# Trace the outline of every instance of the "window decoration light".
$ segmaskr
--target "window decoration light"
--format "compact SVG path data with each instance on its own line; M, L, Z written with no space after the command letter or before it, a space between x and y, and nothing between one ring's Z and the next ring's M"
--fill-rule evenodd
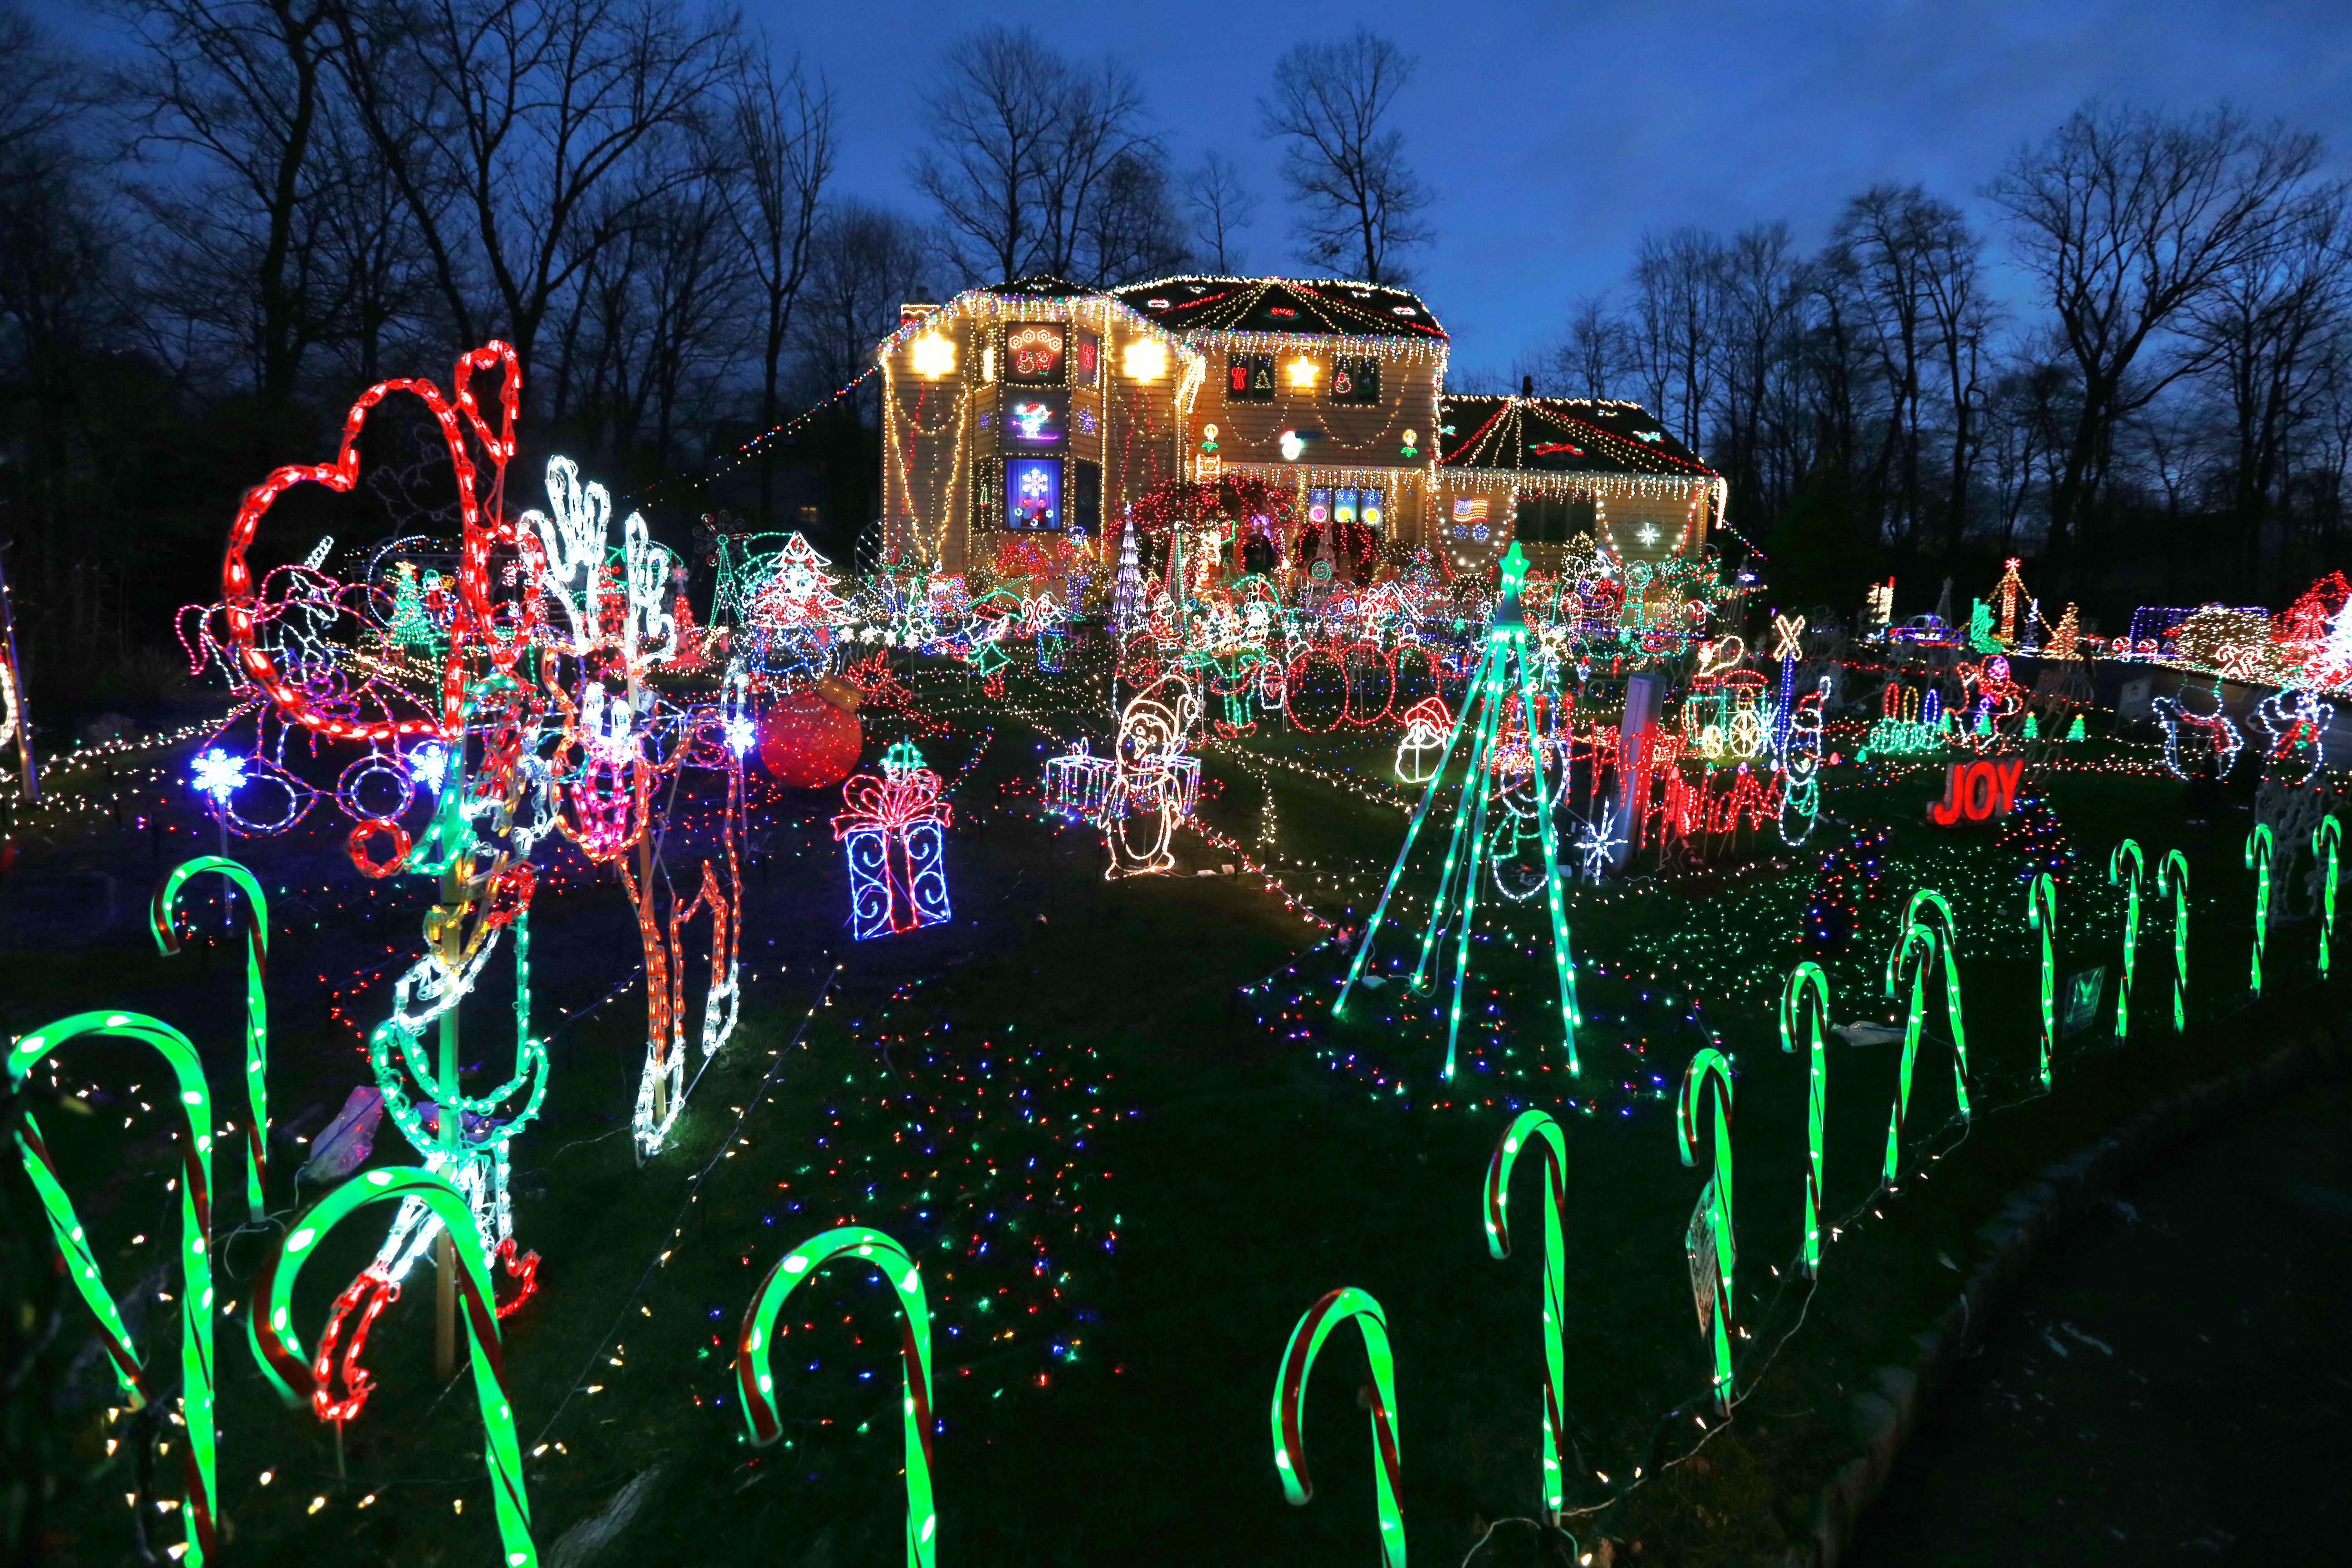
M954 374L957 364L957 346L952 339L941 333L930 332L916 338L910 347L910 363L917 374L927 380L937 381Z
M1292 359L1286 367L1287 379L1291 390L1297 393L1311 393L1317 384L1320 368L1312 361L1303 357Z
M930 1320L920 1271L903 1246L883 1232L862 1226L845 1226L823 1232L790 1250L771 1270L748 1306L738 1340L735 1377L751 1442L757 1447L775 1443L783 1431L769 1363L781 1335L776 1320L793 1289L834 1259L846 1257L868 1262L890 1286L904 1321L900 1344L903 1371L903 1467L908 1493L907 1568L932 1568L936 1552L937 1519L932 1489L933 1436Z
M1304 1506L1313 1496L1304 1447L1303 1395L1316 1357L1329 1333L1343 1322L1353 1321L1361 1332L1371 1380L1369 1406L1375 1468L1376 1500L1382 1568L1406 1568L1406 1543L1399 1498L1402 1488L1402 1462L1397 1426L1392 1353L1382 1309L1370 1293L1355 1288L1342 1288L1328 1293L1303 1314L1287 1342L1276 1379L1271 1410L1274 1460L1286 1499L1292 1506Z
M1508 1182L1518 1153L1532 1145L1539 1147L1543 1168L1544 1253L1540 1328L1546 1364L1540 1479L1543 1513L1547 1522L1558 1524L1564 1508L1562 1456L1575 1450L1566 1433L1563 1337L1565 1327L1565 1262L1561 1217L1567 1203L1565 1138L1559 1123L1542 1110L1523 1110L1508 1127L1489 1159L1485 1184L1486 1237L1491 1258L1507 1259L1511 1250L1507 1212Z
M1156 338L1139 337L1128 342L1121 351L1121 368L1129 379L1145 383L1157 382L1166 374L1169 361L1167 347Z

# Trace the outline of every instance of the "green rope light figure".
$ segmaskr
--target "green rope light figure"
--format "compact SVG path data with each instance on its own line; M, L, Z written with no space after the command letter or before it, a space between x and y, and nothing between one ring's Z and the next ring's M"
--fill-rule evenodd
M151 927L160 952L168 956L182 951L176 923L178 898L190 879L206 872L218 872L243 891L247 901L240 906L247 941L246 988L247 1198L249 1217L257 1220L264 1215L268 1117L266 1081L268 1018L265 992L268 939L268 903L260 885L248 869L231 858L206 855L181 864L160 883L151 902Z
M2169 897L2174 900L2173 929L2175 968L2173 996L2173 1022L2176 1032L2185 1032L2185 997L2188 976L2189 867L2184 854L2177 848L2168 851L2159 868L2157 883L2158 897Z
M2273 861L2275 851L2274 835L2267 824L2257 824L2248 837L2245 851L2245 866L2257 874L2254 924L2250 960L2250 986L2252 995L2258 1000L2263 992L2263 959L2270 907Z
M2128 1038L2131 995L2134 983L2136 953L2139 937L2141 893L2145 877L2145 858L2135 839L2125 838L2112 849L2108 870L2108 885L2126 888L2122 961L2115 1033L2118 1043ZM2130 876L2126 880L2123 868L2128 859Z
M1386 914L1433 805L1445 788L1449 764L1465 733L1472 737L1467 770L1455 784L1453 828L1411 985L1419 993L1430 985L1437 942L1451 921L1457 924L1444 1078L1454 1077L1489 798L1494 785L1492 757L1502 715L1514 690L1528 723L1535 784L1560 1016L1570 1073L1581 1072L1575 1041L1579 1015L1550 803L1544 797L1542 745L1533 733L1538 687L1520 593L1527 561L1516 542L1501 563L1500 594L1482 657L1465 695L1462 712L1450 732L1332 1009L1339 1018L1370 957Z
M2315 858L2324 858L2325 865L2322 895L2323 920L2318 952L2318 973L2324 980L2329 973L2342 827L2341 822L2332 814L2326 816L2311 836Z
M1274 1460L1286 1498L1292 1506L1305 1506L1314 1491L1307 1468L1303 1428L1303 1393L1315 1359L1328 1335L1342 1322L1354 1320L1362 1335L1374 1393L1370 1414L1376 1468L1376 1502L1381 1537L1381 1568L1406 1568L1406 1541L1398 1498L1402 1476L1392 1355L1382 1309L1370 1294L1356 1288L1342 1288L1328 1293L1303 1314L1288 1341L1277 1374L1271 1410Z
M1511 1247L1507 1208L1510 1173L1520 1152L1534 1146L1541 1150L1545 1175L1542 1336L1547 1376L1543 1425L1542 1481L1546 1521L1556 1523L1564 1506L1561 1454L1566 1450L1564 1364L1561 1337L1564 1322L1565 1266L1561 1215L1566 1204L1565 1142L1561 1127L1547 1113L1531 1110L1518 1114L1490 1157L1485 1185L1485 1232L1491 1257L1499 1260L1509 1257Z
M1685 1168L1694 1167L1698 1123L1707 1086L1715 1088L1714 1158L1710 1175L1695 1209L1692 1228L1695 1235L1702 1229L1714 1259L1711 1300L1701 1297L1702 1332L1711 1319L1714 1356L1713 1389L1717 1415L1729 1415L1734 1389L1730 1346L1736 1247L1733 1209L1733 1153L1731 1139L1734 1087L1727 1057L1711 1047L1699 1050L1685 1071L1677 1102L1676 1127L1679 1155Z
M1800 1034L1809 1037L1810 1060L1808 1110L1808 1166L1805 1184L1803 1269L1809 1278L1818 1278L1821 1251L1821 1211L1824 1180L1826 1047L1824 1036L1831 1011L1830 985L1823 971L1810 961L1799 963L1789 974L1780 1012L1780 1044L1784 1053L1794 1053Z
M1916 921L1906 926L1889 957L1887 994L1895 995L1897 978L1907 972L1910 986L1903 1050L1898 1073L1897 1094L1891 1114L1882 1171L1882 1184L1891 1186L1898 1175L1901 1141L1927 1007L1925 986L1927 971L1940 960L1945 984L1946 1015L1954 1047L1954 1077L1958 1112L1964 1122L1972 1116L1967 1084L1967 1060L1957 963L1953 951L1929 922Z
M2041 1043L2039 1075L2043 1090L2051 1089L2056 1022L2054 952L2058 917L2057 892L2053 879L2046 872L2037 873L2028 891L2027 912L2029 926L2040 935L2040 990Z
M930 1373L930 1320L919 1268L900 1243L881 1231L854 1225L822 1232L790 1250L767 1275L745 1313L736 1359L737 1381L751 1444L760 1447L772 1443L782 1434L768 1364L776 1340L775 1319L793 1289L835 1258L848 1257L871 1264L891 1286L900 1307L903 1377L904 1471L908 1484L907 1560L909 1568L931 1568L936 1552L937 1520L932 1488L932 1384Z
M512 1405L505 1384L494 1288L466 1198L445 1176L415 1166L371 1170L333 1190L304 1215L280 1248L271 1255L257 1285L254 1311L256 1356L266 1377L290 1405L312 1397L328 1377L330 1354L324 1349L315 1363L306 1356L291 1321L291 1299L299 1272L331 1230L363 1206L415 1199L433 1211L453 1244L476 1392L485 1428L485 1464L489 1477L505 1568L533 1568L538 1560L530 1531L529 1505Z
M175 1104L182 1121L180 1180L182 1294L181 1406L188 1439L185 1452L187 1535L183 1563L199 1568L215 1545L216 1508L213 1288L210 1275L212 1110L200 1058L181 1032L146 1015L92 1011L71 1016L23 1037L7 1052L9 1089L16 1091L43 1058L85 1035L109 1035L135 1039L155 1047L175 1076ZM102 1279L84 1228L58 1178L37 1121L26 1109L14 1137L26 1173L41 1199L46 1217L75 1286L100 1325L103 1343L128 1403L134 1410L148 1403L138 1352Z

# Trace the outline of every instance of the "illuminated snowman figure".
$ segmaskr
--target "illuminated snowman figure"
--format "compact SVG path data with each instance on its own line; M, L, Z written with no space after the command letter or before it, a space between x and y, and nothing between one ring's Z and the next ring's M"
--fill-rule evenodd
M1175 863L1170 847L1175 826L1190 812L1199 786L1199 759L1182 754L1191 730L1202 714L1202 703L1187 682L1171 677L1129 702L1122 715L1102 817L1110 862L1105 879L1168 871ZM1142 818L1140 833L1130 827L1130 817Z

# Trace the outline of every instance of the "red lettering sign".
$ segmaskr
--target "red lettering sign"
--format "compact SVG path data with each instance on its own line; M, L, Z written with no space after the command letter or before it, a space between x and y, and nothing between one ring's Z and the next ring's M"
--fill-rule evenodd
M1953 826L1963 820L1982 821L2011 813L2024 760L2013 757L1948 764L1945 797L1928 808L1929 820L1938 826Z

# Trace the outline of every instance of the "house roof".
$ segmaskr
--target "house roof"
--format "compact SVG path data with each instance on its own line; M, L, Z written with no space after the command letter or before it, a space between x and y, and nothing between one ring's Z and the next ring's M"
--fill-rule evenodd
M1713 479L1716 473L1640 405L1623 401L1449 394L1440 398L1440 467L1555 474L1589 473Z
M1120 287L1110 291L1119 301L1174 332L1244 332L1352 338L1392 338L1444 344L1448 336L1416 294L1402 289L1347 280L1182 276Z
M981 286L980 291L1005 298L1075 298L1093 295L1101 291L1077 285L1053 274L1042 273L1015 279Z

